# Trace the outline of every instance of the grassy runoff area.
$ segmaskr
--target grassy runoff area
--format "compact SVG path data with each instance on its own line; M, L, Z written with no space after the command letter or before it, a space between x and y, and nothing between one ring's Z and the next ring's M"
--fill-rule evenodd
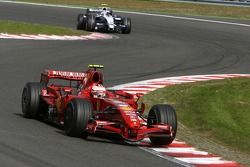
M198 4L190 3L168 2L163 2L152 0L90 0L36 0L22 0L28 2L40 3L59 4L90 7L97 7L104 3L109 5L111 7L116 9L120 9L138 11L148 12L155 13L175 14L194 15L209 16L226 17L231 18L250 19L250 8L246 7L242 7L224 6L218 5Z
M6 20L0 20L0 33L17 34L37 34L56 35L86 35L87 33L87 32L70 29L61 27L44 25L38 24L33 24L29 23L12 21Z
M144 96L142 99L146 104L148 109L155 104L165 103L172 104L176 109L179 122L188 128L192 135L190 142L196 144L191 142L195 136L194 134L197 134L202 137L208 139L225 146L230 149L236 150L249 155L250 153L250 82L250 78L242 78L238 79L229 79L194 83L184 84L172 86L156 90ZM177 137L182 139L182 136Z

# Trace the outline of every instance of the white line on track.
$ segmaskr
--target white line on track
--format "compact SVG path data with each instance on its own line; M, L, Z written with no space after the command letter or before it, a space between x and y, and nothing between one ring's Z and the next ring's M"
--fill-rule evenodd
M225 164L230 163L234 164L236 163L231 161L227 161L221 160L221 158L220 157L216 157L204 158L184 158L186 157L182 158L184 157L181 158L177 157L179 158L175 158L181 161L183 161L187 163L194 164L194 165L197 164L201 165L203 164L205 165L212 164L210 165L217 164L213 166L217 166L219 164Z
M178 19L194 21L204 22L211 23L221 24L237 26L248 27L250 27L250 24L239 23L231 22L221 21L205 19L195 18L190 17L176 16L168 15L158 14L154 14L139 12L127 11L119 10L115 10L115 11L123 13L133 14L142 15L150 16L163 17L167 18ZM1 2L17 4L23 4L32 5L41 6L54 7L63 8L80 9L86 9L86 7L69 6L65 5L54 5L50 4L34 3L26 2L14 1L2 0L4 1L0 1Z
M144 147L138 147L141 149L145 151L155 155L159 157L167 160L180 165L184 167L190 167L194 166L189 163L184 161L182 161L180 160L169 156L165 156L163 155L159 152L157 152L151 149L148 149Z
M158 152L165 153L189 153L198 154L202 154L207 155L208 153L204 151L199 151L192 147L185 147L177 148L179 147L176 147L172 148L152 148L153 150Z

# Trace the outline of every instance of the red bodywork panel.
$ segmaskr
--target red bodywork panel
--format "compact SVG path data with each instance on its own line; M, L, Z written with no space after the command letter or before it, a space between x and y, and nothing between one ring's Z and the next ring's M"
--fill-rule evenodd
M132 141L138 141L142 139L151 135L172 135L172 127L168 125L155 125L148 127L145 119L139 115L145 111L140 111L138 114L138 106L137 102L138 98L128 93L121 91L107 91L105 98L95 98L91 96L91 86L96 83L103 84L103 74L99 71L91 69L83 73L79 72L53 71L55 70L45 70L45 72L41 74L41 82L47 84L46 88L42 89L41 97L52 109L56 111L57 116L55 121L58 123L63 124L64 120L64 110L66 109L67 105L73 98L78 98L87 99L92 102L93 108L94 117L88 124L86 130L90 133L94 133L97 131L101 131L111 133L115 133L119 134L127 140ZM50 83L51 79L55 79L66 80L70 82L70 86L65 86L57 85ZM76 88L71 85L71 81L77 82Z

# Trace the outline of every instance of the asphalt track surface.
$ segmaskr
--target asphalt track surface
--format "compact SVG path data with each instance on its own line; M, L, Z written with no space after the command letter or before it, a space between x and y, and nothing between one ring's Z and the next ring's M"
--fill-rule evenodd
M0 39L0 72L1 77L0 88L0 167L16 166L21 167L31 166L44 167L73 167L86 166L90 167L131 166L158 166L178 166L178 165L148 153L134 146L127 145L104 138L91 137L87 140L65 136L62 130L50 125L40 122L23 118L21 114L21 95L24 84L28 81L38 81L42 70L48 68L76 71L83 71L89 63L100 63L105 65L105 77L107 86L147 79L171 76L201 74L228 73L250 73L250 28L246 27L168 18L130 14L124 14L132 18L133 24L132 34L128 35L117 34L120 39L92 41L44 41L22 40L8 40ZM81 10L72 9L0 3L0 19L7 19L75 28L76 16Z

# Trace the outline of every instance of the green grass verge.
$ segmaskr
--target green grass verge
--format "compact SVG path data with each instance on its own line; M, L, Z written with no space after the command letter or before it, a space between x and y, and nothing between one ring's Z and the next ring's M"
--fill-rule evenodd
M29 23L12 21L6 20L0 20L0 33L19 34L35 34L58 35L84 35L88 34L87 32L83 31L79 31L71 29L61 27L44 25L38 24L33 24Z
M79 6L89 6L87 7L93 6L97 7L102 5L100 4L107 4L111 7L117 9L121 9L137 11L143 11L156 13L175 14L193 15L210 16L222 17L246 19L250 19L250 8L240 7L226 6L216 5L198 4L190 3L168 2L162 2L150 0L90 0L52 0L22 0L28 2L40 3L59 4Z
M229 79L212 81L177 85L160 89L159 89L146 95L141 99L147 104L147 108L149 108L154 104L169 103L173 105L176 109L178 117L178 121L188 127L191 131L196 133L202 137L208 138L229 148L249 154L250 152L250 82L250 78L241 78L239 79Z

